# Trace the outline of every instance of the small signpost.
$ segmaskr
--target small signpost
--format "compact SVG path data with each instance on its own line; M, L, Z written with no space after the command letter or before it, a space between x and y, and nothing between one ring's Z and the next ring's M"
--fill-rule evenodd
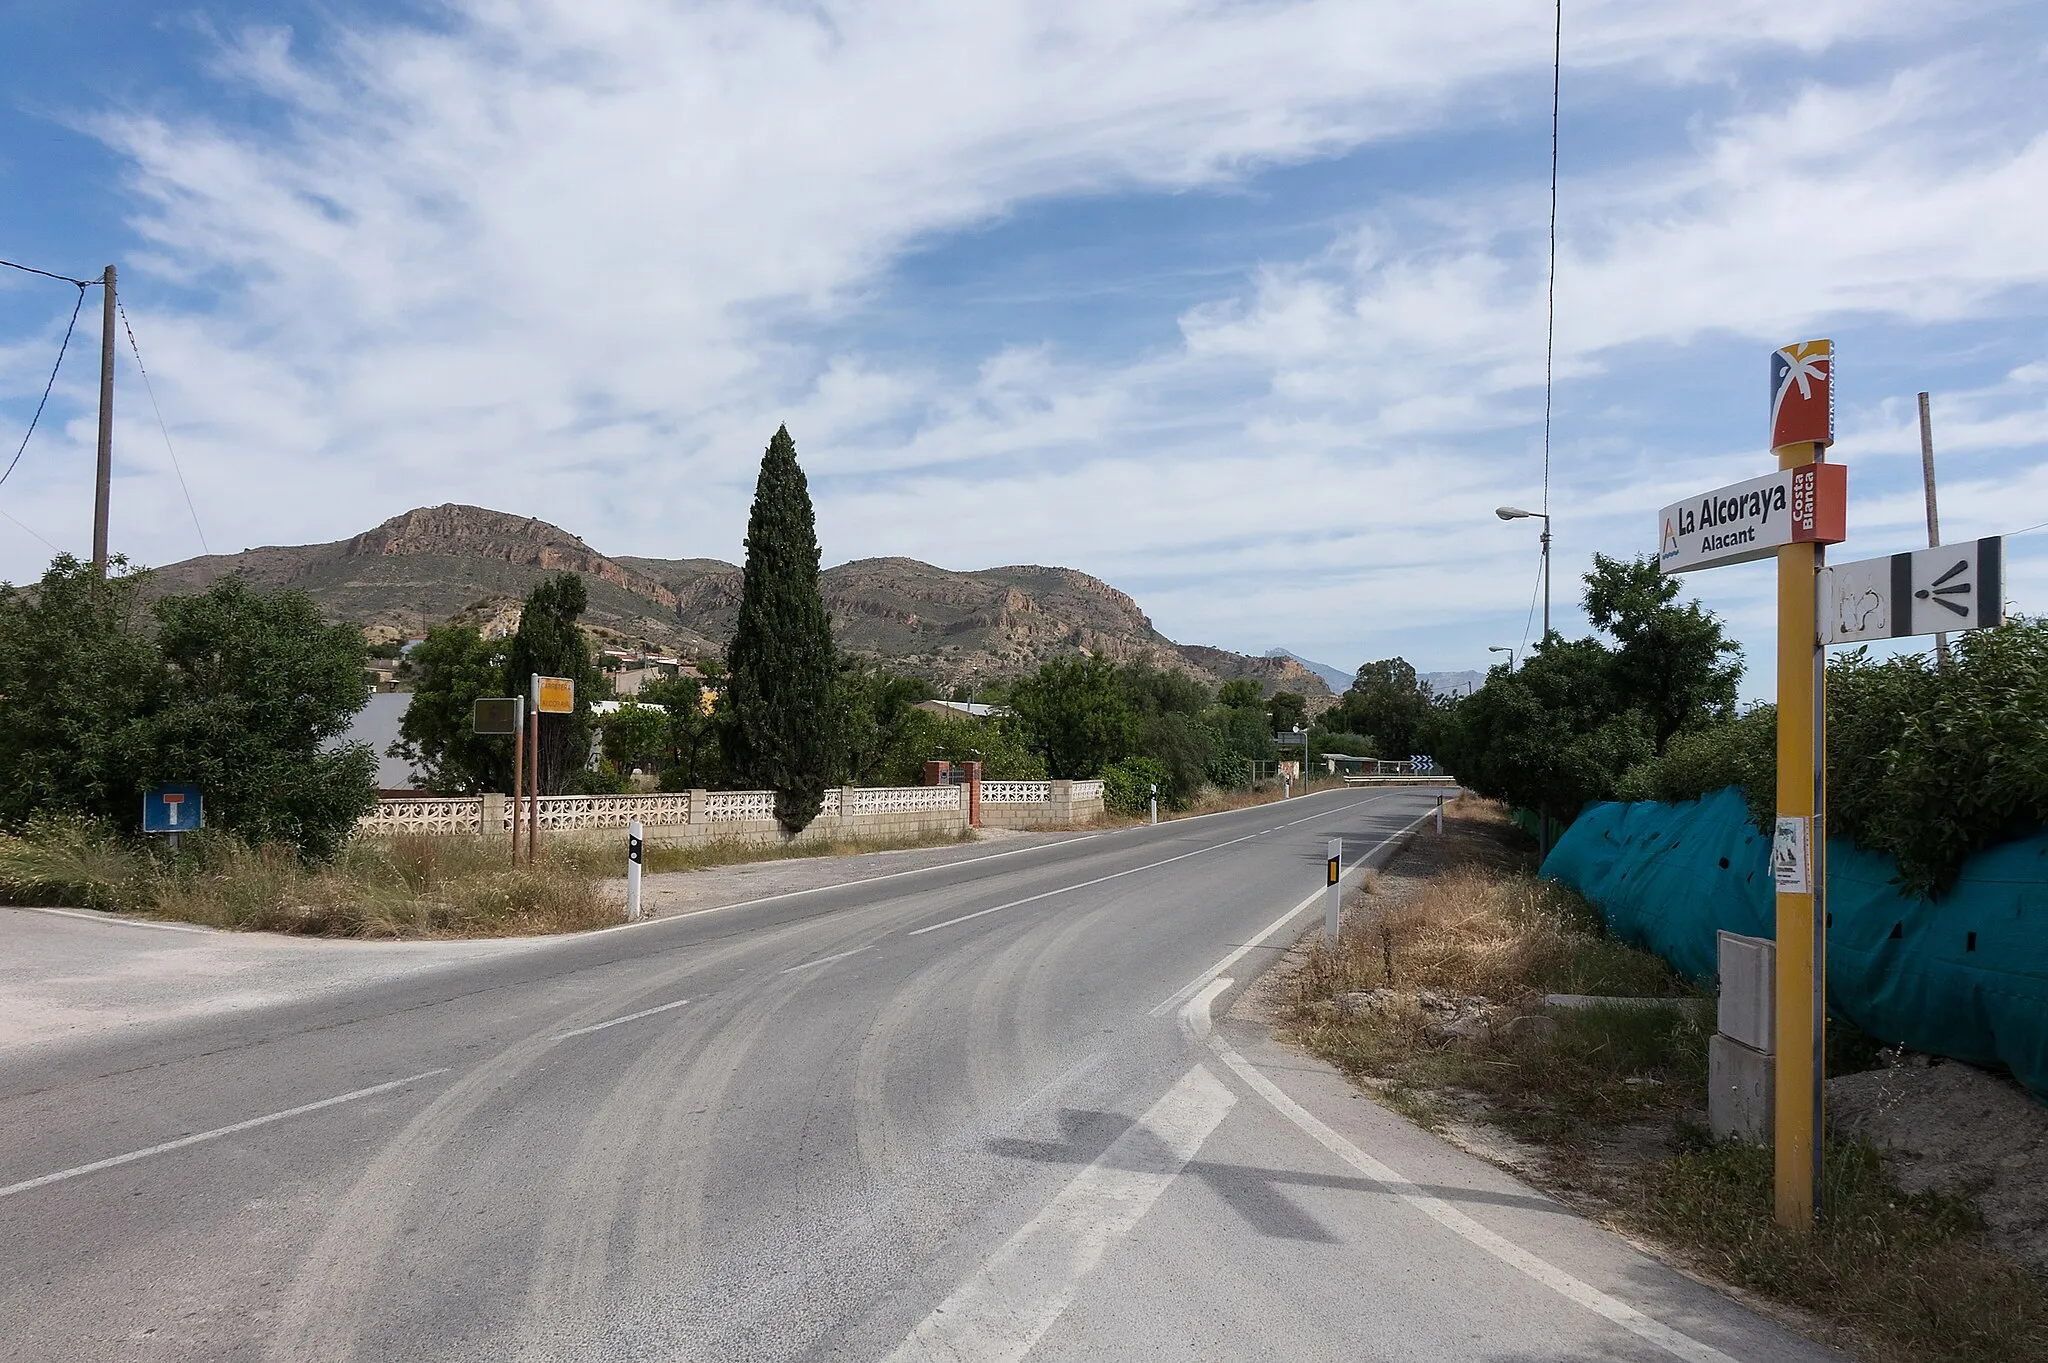
M525 697L482 697L473 701L473 732L480 735L509 735L514 738L513 783L511 814L511 849L513 862L517 862L519 853L523 772L525 767Z
M176 854L179 834L199 830L203 825L203 796L198 786L191 784L166 784L148 789L144 796L142 831L146 834L168 834L171 851Z
M2002 541L1996 538L1828 567L1824 547L1845 539L1846 470L1825 460L1835 435L1831 340L1815 340L1783 347L1770 355L1770 430L1779 471L1667 506L1659 512L1659 564L1666 573L1720 566L1776 555L1779 567L1777 813L1769 863L1776 891L1775 1076L1775 1212L1779 1223L1800 1232L1811 1228L1821 1163L1826 941L1825 646L2002 624Z
M1330 838L1326 845L1326 877L1327 895L1323 937L1326 946L1334 949L1338 942L1340 933L1342 893L1340 885L1341 873L1342 838Z

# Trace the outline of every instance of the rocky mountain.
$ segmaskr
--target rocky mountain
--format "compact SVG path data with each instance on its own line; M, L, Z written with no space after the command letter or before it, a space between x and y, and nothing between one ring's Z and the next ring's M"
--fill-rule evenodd
M719 560L610 557L559 527L534 518L453 504L409 511L350 539L319 545L261 548L188 560L157 570L155 590L168 594L196 591L225 575L238 574L255 586L303 588L330 618L360 624L375 638L401 638L454 619L497 633L516 627L519 601L533 584L550 573L574 570L586 579L590 604L583 623L601 642L702 656L716 655L731 637L739 602L741 569ZM1091 576L1066 568L1019 565L962 573L906 558L856 560L822 572L821 587L840 645L949 688L1017 676L1054 657L1084 652L1183 670L1209 683L1247 677L1327 703L1330 692L1323 679L1290 657L1254 657L1209 647L1177 644L1160 634L1132 598Z

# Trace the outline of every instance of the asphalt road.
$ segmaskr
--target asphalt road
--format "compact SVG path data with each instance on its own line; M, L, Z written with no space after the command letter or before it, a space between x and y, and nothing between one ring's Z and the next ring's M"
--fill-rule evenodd
M1343 791L597 933L268 1008L171 1021L0 1058L0 1358L44 1360L1092 1359L1811 1360L1834 1357L1671 1272L1503 1175L1355 1096L1342 1080L1245 1024L1209 1022L1317 909L1286 916L1321 883L1324 840L1341 834L1353 859L1383 844L1434 802L1428 793Z

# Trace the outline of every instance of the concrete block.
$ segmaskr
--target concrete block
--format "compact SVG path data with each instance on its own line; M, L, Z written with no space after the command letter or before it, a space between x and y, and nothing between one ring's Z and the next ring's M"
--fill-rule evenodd
M1775 1050L1775 943L1768 939L1744 936L1723 931L1718 934L1719 994L1717 1012L1717 1031L1756 1051L1771 1055Z
M1718 1033L1709 1039L1709 1125L1716 1137L1740 1139L1752 1143L1767 1143L1772 1139L1775 1065L1774 1057Z

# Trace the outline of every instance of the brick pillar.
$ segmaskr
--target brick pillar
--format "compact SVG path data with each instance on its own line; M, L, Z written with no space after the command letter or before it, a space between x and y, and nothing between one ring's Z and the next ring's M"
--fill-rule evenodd
M691 825L697 825L707 822L708 818L707 808L708 790L692 788L688 793L688 804L685 822Z
M923 765L923 785L928 786L945 785L950 763L941 761L926 761Z
M962 765L966 780L968 822L970 827L981 827L980 802L981 798L982 764L978 761L965 761Z
M480 819L479 834L486 838L503 836L507 825L505 809L507 795L496 792L486 792L480 796Z
M1048 783L1054 821L1062 824L1072 822L1074 816L1072 787L1074 783L1070 780L1053 780Z

